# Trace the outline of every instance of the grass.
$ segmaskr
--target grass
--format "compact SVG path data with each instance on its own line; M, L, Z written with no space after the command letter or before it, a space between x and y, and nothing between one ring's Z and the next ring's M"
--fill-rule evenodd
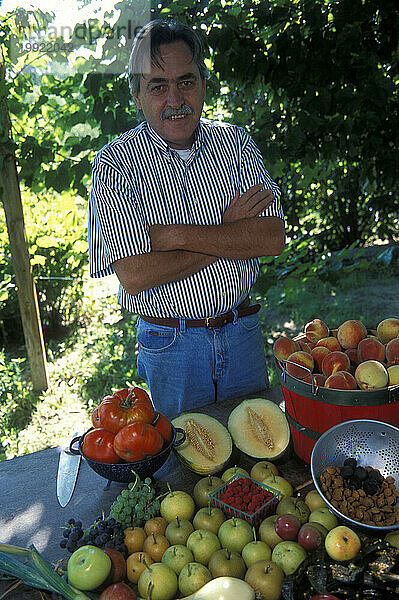
M34 394L24 376L27 367L26 362L15 366L2 392L8 398L9 410L7 427L3 418L0 437L3 448L3 459L67 443L75 431L85 431L90 425L90 412L108 392L133 384L146 385L137 375L136 364L135 317L121 310L116 303L113 288L110 296L87 292L84 317L76 328L64 340L48 342L47 346L50 387L43 394ZM271 384L278 384L273 367L272 346L274 341L281 333L292 337L302 331L305 323L315 317L321 318L332 329L347 319L357 318L373 329L383 317L399 316L399 279L394 269L380 269L375 272L353 272L350 277L337 275L332 283L315 278L300 280L284 280L268 290L267 299L259 298L263 306L260 317Z

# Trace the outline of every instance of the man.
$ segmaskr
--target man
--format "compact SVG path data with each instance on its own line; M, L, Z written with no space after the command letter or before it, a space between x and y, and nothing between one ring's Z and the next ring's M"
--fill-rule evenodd
M279 199L280 191L264 168L259 150L245 130L230 124L201 119L207 74L200 41L195 32L187 26L163 21L152 21L143 28L134 41L129 64L129 81L134 100L145 119L138 127L121 135L101 150L94 160L89 216L89 236L91 276L99 277L115 272L120 282L118 301L124 307L137 315L138 372L148 385L156 408L168 417L214 401L257 392L268 387L263 344L257 314L260 305L251 306L248 296L259 270L257 257L280 254L284 246L284 221Z

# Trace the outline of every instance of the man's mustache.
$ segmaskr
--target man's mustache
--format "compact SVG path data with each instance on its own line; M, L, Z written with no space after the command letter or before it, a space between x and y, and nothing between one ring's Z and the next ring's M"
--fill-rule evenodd
M166 108L161 115L161 120L163 120L171 116L175 115L188 114L192 114L194 113L193 109L189 106L184 104L179 109L175 109L171 107Z

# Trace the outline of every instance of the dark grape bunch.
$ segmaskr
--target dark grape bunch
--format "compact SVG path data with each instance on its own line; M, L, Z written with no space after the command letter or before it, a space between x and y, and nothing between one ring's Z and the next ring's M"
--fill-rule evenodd
M348 487L352 489L358 489L362 488L367 495L372 496L380 491L381 485L384 480L384 478L378 470L370 467L366 467L358 466L356 458L346 458L341 469L341 474Z
M151 485L151 479L147 478L142 482L137 474L134 482L128 484L128 487L121 492L110 507L110 516L118 522L124 529L133 526L143 526L146 521L159 513L160 505L160 500L156 496L156 491Z
M60 547L72 553L83 545L93 545L102 548L114 548L118 550L125 556L127 555L127 549L124 543L124 531L122 526L113 518L106 518L99 516L87 530L83 530L81 521L76 521L72 518L66 523L63 534L63 538L60 542Z

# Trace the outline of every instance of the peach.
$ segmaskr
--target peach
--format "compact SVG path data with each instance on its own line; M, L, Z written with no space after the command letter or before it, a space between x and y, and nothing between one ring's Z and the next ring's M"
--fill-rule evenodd
M289 375L298 379L302 379L308 375L310 370L311 373L314 368L314 362L313 357L309 353L302 351L297 351L290 355L286 364L286 368Z
M300 334L294 338L293 338L296 343L299 344L300 349L302 349L305 351L310 351L315 345L315 343L311 342L306 336L303 332L302 334Z
M293 340L287 337L281 336L276 339L273 345L273 353L277 360L286 360L293 353L299 349L299 345Z
M356 366L358 365L360 361L359 358L358 349L356 348L352 348L345 350L345 354L347 354L349 358L352 365Z
M399 336L398 338L394 338L387 343L386 348L386 355L388 363L395 365L399 364Z
M357 349L358 357L360 363L367 360L376 360L382 362L385 360L385 347L377 338L373 337L366 337L359 342ZM398 340L398 363L399 361L399 338Z
M328 336L328 337L323 338L316 343L316 347L321 346L328 348L331 352L335 351L339 351L342 349L341 346L336 337L332 336Z
M337 338L341 346L345 349L352 348L356 348L361 340L367 336L367 330L363 323L358 320L347 320L339 326L337 334Z
M357 389L357 384L356 380L353 375L346 371L338 371L327 378L325 382L325 387L327 388L345 390L352 390Z
M321 339L325 337L329 336L329 329L325 323L319 319L317 317L310 322L305 325L304 331L306 336L309 341L315 343Z
M330 335L334 337L338 337L337 336L338 329L336 328L330 330Z
M341 351L335 351L331 352L325 356L322 362L322 370L323 374L327 377L339 371L348 371L350 367L350 360L347 354Z
M399 364L396 364L391 366L387 369L389 380L388 385L390 386L399 385Z
M326 376L322 374L318 373L314 373L310 374L301 381L311 384L313 383L315 386L320 387L324 387L325 382L326 380Z
M299 340L299 343L298 341L301 350L310 354L311 354L311 345L307 342L303 340Z
M378 324L377 329L377 336L383 344L387 344L391 340L399 336L399 318L391 317L393 318L388 318L383 320Z
M314 360L315 364L315 369L316 367L320 373L322 369L321 367L322 363L322 362L325 356L331 352L329 349L323 346L316 346L315 348L311 350L311 354Z
M361 363L357 366L355 373L355 378L358 384L361 389L376 389L385 388L388 384L388 373L386 368L381 362L373 360L369 360Z

